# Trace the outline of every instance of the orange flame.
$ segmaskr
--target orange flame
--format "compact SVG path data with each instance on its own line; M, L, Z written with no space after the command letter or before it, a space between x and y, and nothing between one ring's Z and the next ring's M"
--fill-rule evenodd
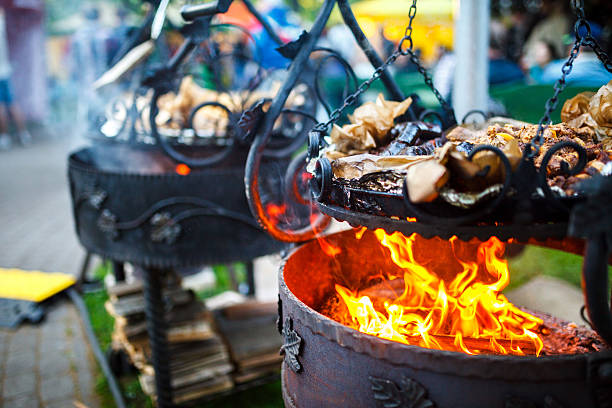
M191 170L189 166L183 163L179 163L175 168L175 172L180 175L185 176L190 174Z
M488 353L521 355L528 354L539 355L544 345L537 332L543 321L523 311L511 304L501 292L510 283L507 262L501 258L505 245L494 237L478 245L476 260L460 260L455 251L457 237L453 237L449 242L460 272L450 278L443 278L415 260L413 245L418 236L414 234L407 237L398 232L389 235L379 228L375 234L380 243L389 250L392 261L403 270L403 278L391 276L376 288L353 291L339 285L334 286L346 305L350 316L338 320L352 322L351 326L362 332L386 339L433 349L460 351L470 354Z
M327 256L333 257L341 253L342 252L340 248L331 244L322 237L318 236L317 240L323 251Z

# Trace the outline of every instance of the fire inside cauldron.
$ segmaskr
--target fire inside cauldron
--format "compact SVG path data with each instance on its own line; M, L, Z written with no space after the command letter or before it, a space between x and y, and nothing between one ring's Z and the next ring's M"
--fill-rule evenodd
M418 235L388 234L382 230L355 229L334 234L296 249L287 258L281 272L280 287L282 333L285 339L284 351L283 396L288 407L340 406L429 407L604 407L612 401L612 352L593 330L534 311L525 310L511 304L501 292L509 282L507 263L503 258L505 243L494 237L486 241L432 238L427 240Z

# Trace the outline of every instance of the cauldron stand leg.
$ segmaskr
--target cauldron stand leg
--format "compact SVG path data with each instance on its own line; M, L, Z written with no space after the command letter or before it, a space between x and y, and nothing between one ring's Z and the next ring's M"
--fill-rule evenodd
M163 289L163 279L167 271L148 268L142 268L144 273L143 280L144 284L145 312L147 329L152 356L152 362L155 373L155 380L157 399L157 406L161 408L173 407L172 399L171 376L169 364L169 357L167 335L167 324L165 316L165 310L162 291Z
M254 268L254 264L252 260L246 262L246 277L247 281L248 289L247 295L252 297L255 296L255 287Z
M91 252L87 251L84 258L80 268L78 281L79 285L88 282L87 274L89 270L92 255Z
M112 267L116 283L117 282L124 282L125 280L125 275L124 262L114 261L112 263Z

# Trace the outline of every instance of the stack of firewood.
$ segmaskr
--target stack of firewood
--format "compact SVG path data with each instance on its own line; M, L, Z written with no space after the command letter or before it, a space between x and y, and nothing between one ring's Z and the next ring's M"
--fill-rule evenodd
M228 346L232 361L235 366L232 376L236 384L244 383L279 372L282 357L279 353L281 338L276 329L277 309L276 303L264 303L253 301L247 301L242 303L216 310L214 314L217 327Z
M226 346L215 330L212 313L206 309L203 303L194 296L193 292L177 285L169 287L164 290L167 312L169 353L174 402L178 404L231 389L234 385L230 373L234 370ZM154 370L151 364L151 355L146 328L144 299L142 283L138 282L130 284L120 283L108 288L109 300L106 304L106 310L116 319L112 338L114 347L125 350L133 364L141 372L139 377L143 390L150 395L155 395Z

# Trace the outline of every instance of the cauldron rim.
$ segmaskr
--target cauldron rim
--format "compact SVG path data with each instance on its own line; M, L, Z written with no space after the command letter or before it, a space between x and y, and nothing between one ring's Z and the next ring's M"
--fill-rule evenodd
M279 286L282 312L285 317L290 316L293 322L293 329L298 331L307 328L311 332L354 352L368 355L395 366L406 367L438 373L486 379L501 379L507 381L547 381L583 379L587 376L587 368L590 357L612 353L607 351L568 355L543 356L537 357L531 356L495 355L490 354L470 355L459 352L429 349L388 340L366 334L337 322L305 304L288 287L284 278L286 264L291 261L291 257L307 245L316 245L315 240L288 251L282 259L279 271ZM335 234L352 233L350 229ZM517 378L517 369L522 373L522 377Z
M218 167L192 168L189 174L181 175L173 171L160 173L136 171L130 171L115 169L111 170L103 169L85 161L81 156L87 152L100 148L96 145L90 145L71 152L68 157L68 169L77 169L80 171L95 174L105 174L110 176L140 178L146 179L155 178L175 178L178 180L191 177L196 177L205 173L207 176L227 173L231 167ZM154 151L163 152L159 146L153 145L139 145L135 146L127 145L124 147L136 151ZM204 150L210 149L210 146L198 146L197 149ZM240 167L244 166L243 162Z

